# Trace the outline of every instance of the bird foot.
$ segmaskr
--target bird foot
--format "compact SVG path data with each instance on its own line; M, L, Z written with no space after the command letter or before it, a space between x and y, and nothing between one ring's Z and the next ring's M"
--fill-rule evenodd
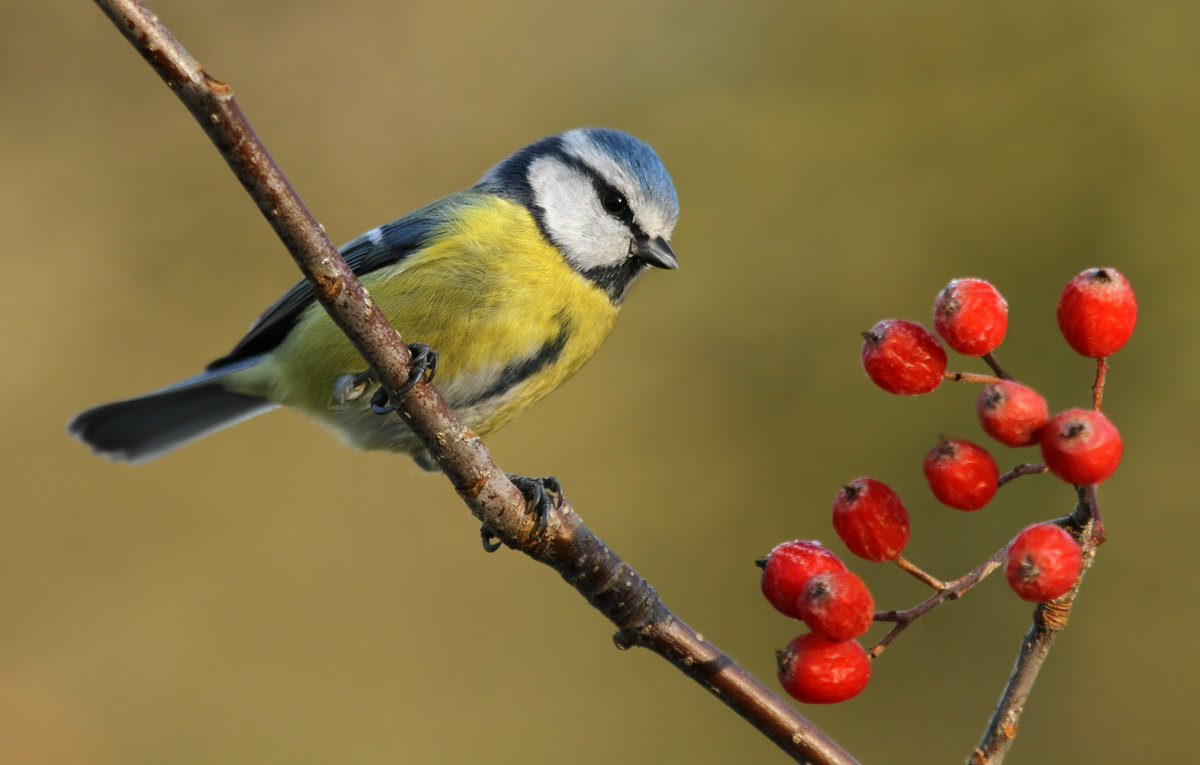
M374 380L374 374L368 370L362 373L341 375L335 380L332 390L332 396L335 401L341 404L349 403L362 397L369 386Z
M555 477L532 478L509 473L508 478L522 493L526 500L528 513L535 515L537 534L541 535L545 533L551 513L561 507L563 500L563 491L561 485Z
M411 355L411 365L409 378L396 393L401 396L406 395L421 379L432 380L437 371L439 359L438 354L427 345L416 343L408 345ZM378 382L374 372L369 369L361 373L342 375L335 380L332 393L334 399L341 404L356 400L362 397L370 384ZM371 409L376 414L383 415L395 411L395 407L390 404L390 398L385 388L379 387L370 398Z
M526 502L527 513L535 516L535 535L542 536L546 533L550 514L561 507L564 497L561 485L555 477L533 478L508 473L508 478L521 492ZM503 544L495 529L485 523L480 529L481 538L484 550L490 553L499 549Z

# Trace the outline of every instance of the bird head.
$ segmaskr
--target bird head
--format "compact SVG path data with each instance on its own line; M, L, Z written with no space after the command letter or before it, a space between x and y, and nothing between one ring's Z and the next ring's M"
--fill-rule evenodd
M678 217L678 199L671 179L652 147L621 131L586 127L543 139L522 149L489 171L480 182L480 188L521 202L529 209L544 235L555 245L573 268L605 290L616 303L620 301L634 278L647 267L674 269L679 265L668 243Z

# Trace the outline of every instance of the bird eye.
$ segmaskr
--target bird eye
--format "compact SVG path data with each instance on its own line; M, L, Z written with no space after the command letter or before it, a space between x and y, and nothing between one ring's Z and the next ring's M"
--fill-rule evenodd
M619 216L628 210L628 204L626 198L620 192L610 188L601 193L601 203L605 211L615 216Z

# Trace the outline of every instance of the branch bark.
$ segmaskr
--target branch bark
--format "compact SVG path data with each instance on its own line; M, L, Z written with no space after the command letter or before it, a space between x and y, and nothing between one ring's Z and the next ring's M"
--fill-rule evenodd
M410 354L397 331L392 328L259 141L236 102L231 87L209 75L139 0L94 0L191 112L276 232L314 289L318 300L367 361L397 406L398 413L426 445L474 516L504 544L552 567L617 627L617 647L645 646L718 697L795 760L823 765L852 765L856 761L821 731L671 612L652 587L585 526L565 500L558 503L542 528L529 513L524 496L498 468L479 437L456 420L435 387L422 381L403 397L395 395L410 375Z

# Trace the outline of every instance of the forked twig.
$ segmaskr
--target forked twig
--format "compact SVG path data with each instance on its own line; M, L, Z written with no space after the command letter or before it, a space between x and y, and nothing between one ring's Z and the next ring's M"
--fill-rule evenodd
M867 651L872 660L877 657L902 633L916 620L946 602L959 599L1001 566L1009 548L1011 541L978 566L960 578L944 583L941 589L921 603L909 609L898 611L877 612L874 617L875 622L894 622L895 626Z

